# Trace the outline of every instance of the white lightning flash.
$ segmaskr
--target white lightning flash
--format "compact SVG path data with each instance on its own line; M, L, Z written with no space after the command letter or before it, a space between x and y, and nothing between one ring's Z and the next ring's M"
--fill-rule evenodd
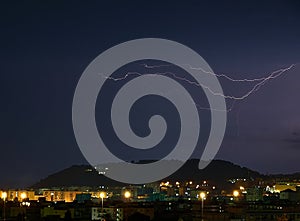
M273 79L276 79L293 68L299 63L295 63L287 67L279 69L267 74L265 77L256 78L250 79L246 78L242 79L235 79L225 74L217 74L204 70L201 68L192 67L191 65L185 63L189 68L194 70L198 70L204 73L213 75L219 78L224 78L232 82L250 82L254 84L250 89L243 94L239 96L230 95L226 95L221 93L214 92L212 89L205 85L199 83L195 81L192 81L186 78L177 76L174 72L159 72L147 74L150 76L155 76L159 75L170 76L178 80L186 82L190 84L198 87L202 87L203 89L208 91L215 96L220 96L226 99L232 100L233 102L230 108L225 110L215 110L218 111L223 111L230 112L234 106L236 101L244 100L257 91L268 82ZM115 78L110 76L106 76L101 74L104 78L115 81L121 81L126 79L130 76L142 76L143 74L136 72L127 72L123 77ZM142 64L145 68L150 69L159 68L169 66L173 66L172 64L158 65L153 65ZM200 109L209 110L213 109L206 107L201 107L195 103Z

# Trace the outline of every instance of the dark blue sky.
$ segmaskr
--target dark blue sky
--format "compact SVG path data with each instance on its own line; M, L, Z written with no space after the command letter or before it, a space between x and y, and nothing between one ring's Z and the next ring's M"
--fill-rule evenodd
M263 76L272 71L300 61L300 5L298 1L190 1L177 4L173 1L157 2L134 2L130 3L113 1L104 3L100 1L22 1L13 3L0 3L0 70L1 88L0 141L1 151L0 186L8 186L15 187L28 185L49 174L74 164L86 164L73 135L71 115L73 94L77 83L86 66L99 54L112 46L132 39L150 37L164 38L180 42L194 49L206 60L216 73L225 73L234 78L251 78ZM299 102L300 86L299 65L280 77L269 82L257 92L247 99L236 103L234 108L228 115L228 129L222 146L217 157L266 173L292 172L300 171L299 161L300 155L300 107ZM249 85L223 82L225 94L241 94L249 89Z

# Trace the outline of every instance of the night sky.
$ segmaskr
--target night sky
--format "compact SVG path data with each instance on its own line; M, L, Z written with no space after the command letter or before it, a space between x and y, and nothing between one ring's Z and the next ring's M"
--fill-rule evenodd
M164 38L179 42L195 50L203 57L216 73L224 73L233 78L253 78L267 76L270 72L300 62L300 3L296 1L285 1L202 1L192 1L176 4L172 1L158 2L147 1L138 3L89 1L23 1L7 4L1 2L0 9L0 67L1 91L0 140L1 152L0 187L22 187L27 186L50 174L75 164L87 164L77 145L72 129L72 101L75 88L82 73L89 63L103 51L119 43L139 38ZM270 80L260 89L246 99L235 102L232 110L228 114L227 132L217 157L265 173L285 173L300 172L300 105L299 101L300 89L300 63L276 79ZM225 93L238 96L246 93L253 84L232 82L220 79ZM196 150L193 157L200 157ZM228 106L232 105L232 101L228 99Z

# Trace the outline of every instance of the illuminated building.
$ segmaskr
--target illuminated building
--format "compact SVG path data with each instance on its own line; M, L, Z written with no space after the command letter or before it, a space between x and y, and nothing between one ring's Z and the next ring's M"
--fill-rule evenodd
M275 185L274 187L277 192L280 192L285 190L290 189L294 191L296 191L296 188L297 184L283 183L279 183L281 184L275 184Z
M25 199L34 200L36 200L35 193L33 190L8 190L7 193L7 200L9 201L13 201L17 199L19 200L17 201L21 201Z
M90 198L100 198L100 195L102 191L90 192L65 190L44 190L42 194L46 199L46 201L51 201L55 202L59 201L72 202L76 199L76 195L79 195L86 194L90 195Z

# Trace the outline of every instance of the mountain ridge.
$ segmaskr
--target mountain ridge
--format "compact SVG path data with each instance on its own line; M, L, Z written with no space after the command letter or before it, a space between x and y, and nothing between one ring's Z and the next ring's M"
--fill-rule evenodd
M262 178L266 176L255 171L235 164L224 160L213 160L207 167L202 170L199 170L198 167L199 160L194 159L190 159L178 170L173 174L162 180L178 181L182 181L191 180L195 181L208 180L212 181L212 183L216 183L220 184L225 185L228 180L232 178L240 178L251 179ZM43 188L60 187L83 186L97 187L98 186L123 186L128 184L121 183L108 178L101 174L99 175L97 171L91 166L87 165L75 165L64 169L48 176L42 179L29 188Z

